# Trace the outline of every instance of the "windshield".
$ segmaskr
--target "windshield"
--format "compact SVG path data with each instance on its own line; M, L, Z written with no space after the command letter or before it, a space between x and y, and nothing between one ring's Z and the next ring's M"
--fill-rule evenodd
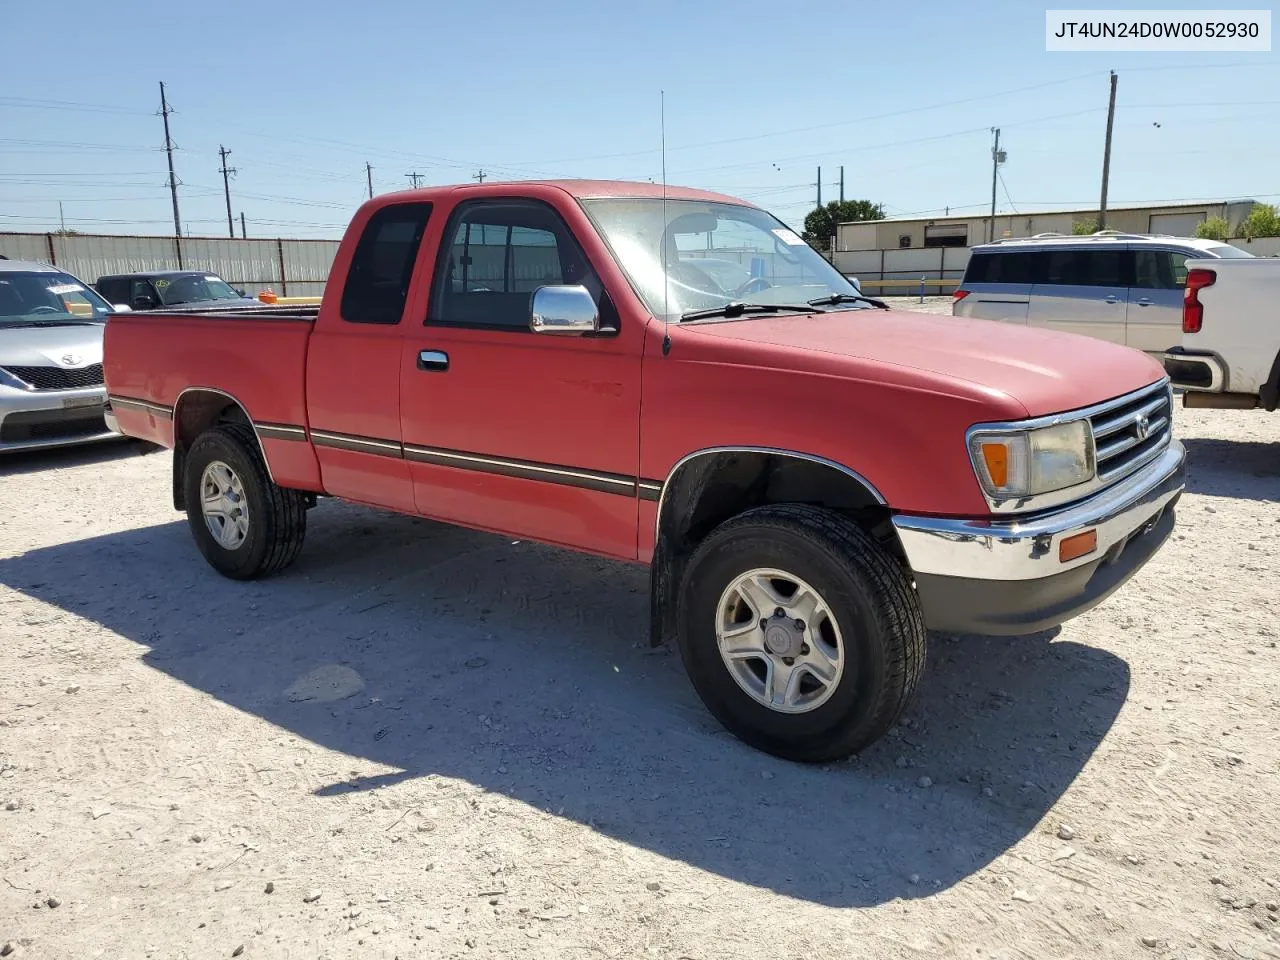
M169 278L158 278L153 282L163 305L171 306L181 304L217 300L244 299L223 280L215 275L185 275Z
M0 275L0 327L19 325L52 325L82 322L103 322L113 309L103 298L68 274L48 271L2 271Z
M645 198L585 199L581 204L604 237L640 297L655 317L676 320L689 312L719 308L733 302L804 305L812 299L841 294L857 296L859 292L832 265L775 217L757 208L718 202L674 200L664 200ZM839 304L839 309L869 309L868 303Z

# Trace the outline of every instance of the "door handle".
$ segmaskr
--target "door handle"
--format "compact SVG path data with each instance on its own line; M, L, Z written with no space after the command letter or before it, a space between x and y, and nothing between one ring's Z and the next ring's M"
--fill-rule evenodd
M1144 298L1137 299L1136 303L1140 306L1146 307L1152 305L1153 301L1148 298Z
M1115 304L1119 302L1119 298L1114 295L1109 295L1105 298L1105 302L1109 304Z
M421 350L418 355L417 362L418 369L430 372L440 372L447 371L449 366L449 358L447 353L437 350Z

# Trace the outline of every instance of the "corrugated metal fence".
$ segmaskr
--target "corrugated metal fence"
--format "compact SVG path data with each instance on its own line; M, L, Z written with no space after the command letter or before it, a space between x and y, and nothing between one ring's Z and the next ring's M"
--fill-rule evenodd
M280 296L321 296L339 244L337 240L236 239L205 238L4 233L0 231L0 253L10 258L53 263L90 285L105 275L156 270L181 269L207 270L253 295L269 287Z

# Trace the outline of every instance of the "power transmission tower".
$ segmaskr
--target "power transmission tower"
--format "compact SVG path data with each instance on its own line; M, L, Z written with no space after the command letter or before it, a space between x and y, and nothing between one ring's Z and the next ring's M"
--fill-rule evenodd
M367 160L366 164L366 168L368 188L368 193L369 199L373 199L372 172L372 165Z
M173 155L174 145L171 138L168 118L172 111L167 102L164 82L160 82L160 88L162 104L161 114L163 119L165 138L165 147L167 155L169 176L169 186L171 193L175 232L175 236L181 236L181 228L177 190L178 183L174 170Z
M481 186L488 175L482 168L472 175L472 178L478 181Z
M229 237L234 239L234 224L229 189L229 178L237 172L235 168L228 168L227 163L227 158L232 152L220 145L219 152L222 164L219 168L224 180L224 191L228 221Z
M995 240L995 220L996 212L998 172L999 164L1005 161L1007 154L1000 150L999 143L1000 132L999 128L993 128L994 140L992 151L993 170L992 175L992 196L988 243Z
M414 172L405 174L407 178L411 179L412 186L415 190L419 187L419 183L425 176Z
M1104 157L1098 227L1099 231L1105 229L1106 223L1107 200L1113 126L1118 78L1115 71L1110 71L1110 92L1104 151Z

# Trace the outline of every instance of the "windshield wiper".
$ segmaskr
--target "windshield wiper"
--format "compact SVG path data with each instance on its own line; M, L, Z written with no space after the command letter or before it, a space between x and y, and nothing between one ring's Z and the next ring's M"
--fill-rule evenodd
M812 299L806 302L811 306L832 306L847 302L864 302L881 309L890 309L889 305L880 300L859 295L840 293L834 293L829 295Z
M684 313L680 317L681 322L714 317L735 318L748 313L771 313L783 311L790 311L804 313L813 313L812 305L749 303L738 301L733 301L718 307Z

